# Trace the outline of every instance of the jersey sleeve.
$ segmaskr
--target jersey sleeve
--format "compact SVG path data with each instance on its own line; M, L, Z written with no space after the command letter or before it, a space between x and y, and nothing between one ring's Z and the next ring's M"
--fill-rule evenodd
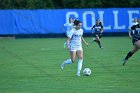
M73 33L74 35L74 30L72 28L71 32L70 30L68 34L67 32L67 37L72 38Z

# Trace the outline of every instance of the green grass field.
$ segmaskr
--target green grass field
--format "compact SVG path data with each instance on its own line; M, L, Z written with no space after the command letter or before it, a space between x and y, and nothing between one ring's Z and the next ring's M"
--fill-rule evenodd
M132 47L131 40L126 37L102 37L102 43L104 50L99 48L96 43L91 43L91 37L87 37L89 38L85 38L88 43L89 41L89 46L87 47L83 44L84 53L84 57L83 68L88 67L91 69L92 73L90 76L81 75L81 77L77 77L76 74L77 66L77 62L71 65L67 65L65 69L61 70L60 66L63 61L69 58L69 53L64 47L63 49L63 44L66 38L55 38L33 39L20 39L10 40L4 39L0 40L0 93L140 93L140 55L139 51L130 58L125 66L122 66L121 59L129 52L133 46Z

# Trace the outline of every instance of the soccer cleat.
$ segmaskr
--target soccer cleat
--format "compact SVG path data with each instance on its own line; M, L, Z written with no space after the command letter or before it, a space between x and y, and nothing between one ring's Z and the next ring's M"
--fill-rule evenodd
M126 59L124 59L122 60L123 66L124 66L126 62Z
M80 73L75 74L79 77L81 76Z
M100 46L101 49L104 49L102 48L104 47Z
M63 71L64 67L64 63L61 64L61 68Z

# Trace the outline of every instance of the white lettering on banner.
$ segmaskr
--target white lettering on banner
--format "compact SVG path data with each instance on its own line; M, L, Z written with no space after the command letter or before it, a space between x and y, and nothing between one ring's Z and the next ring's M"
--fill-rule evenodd
M95 13L94 13L91 11L87 11L83 13L83 28L87 30L91 30L91 29L93 25L94 23L95 25ZM89 28L87 25L87 15L91 15L91 24L92 24Z
M109 16L113 16L114 20L111 21L113 21L111 25L111 23L109 24L104 24L105 23L104 21L105 17L104 19L105 16L104 15L105 11L98 11L98 15L100 20L101 20L104 26L105 31L106 30L110 30L114 31L112 30L118 30L116 29L120 30L124 30L129 29L125 26L127 25L129 27L131 26L133 19L133 17L134 13L137 17L140 13L139 10L127 10L128 12L127 17L126 14L124 14L128 20L127 19L121 20L122 23L127 23L127 21L130 22L128 24L124 24L120 25L119 22L120 24L119 19L119 11L115 11L117 10L113 11L111 11L113 12L108 14ZM96 18L97 16L95 15L97 14L92 11L84 11L86 12L82 12L84 13L80 15L82 15L82 20L81 20L83 23L83 28L86 30L91 30L91 27L95 24ZM66 15L66 21L67 23L70 16L74 16L75 18L79 18L79 14L75 11L71 12L67 12ZM89 23L86 23L90 20L87 21L87 16L90 15L91 15L91 23L90 21L91 25L90 26L86 25ZM113 23L114 21L114 26L112 25ZM121 16L123 16L122 13ZM126 22L124 22L125 20Z
M132 26L133 14L139 14L139 11L137 10L138 11L134 10L136 11L132 10L130 11L128 11L129 21L129 27Z
M99 17L101 21L104 26L104 29L109 30L111 30L111 25L110 25L106 27L104 23L103 17L104 11L100 11L98 12L99 16Z
M73 16L74 14L75 18L78 18L79 16L77 12L67 12L66 15L66 23L69 23L69 20L68 20L72 14Z
M118 11L113 11L114 17L114 29L125 29L125 25L121 26L118 26ZM122 19L122 21L123 21L123 20Z

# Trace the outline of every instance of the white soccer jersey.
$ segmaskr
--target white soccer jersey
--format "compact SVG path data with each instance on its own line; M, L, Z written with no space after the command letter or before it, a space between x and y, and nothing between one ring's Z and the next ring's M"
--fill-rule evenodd
M82 29L76 30L74 27L70 32L68 36L68 37L71 38L70 42L70 46L77 47L82 47L82 43L81 38L83 34L83 30Z
M137 25L139 23L137 22L133 22L132 25L133 27L133 25Z
M73 27L73 22L71 23L65 23L64 25L66 28L66 34L68 37L68 35L70 31Z

